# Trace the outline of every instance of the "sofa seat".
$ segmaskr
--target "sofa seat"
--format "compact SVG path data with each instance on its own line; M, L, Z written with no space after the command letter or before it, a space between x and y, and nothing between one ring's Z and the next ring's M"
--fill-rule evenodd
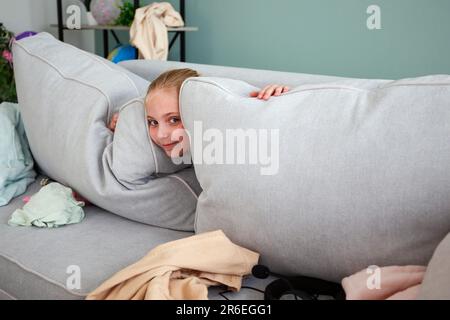
M0 207L0 297L6 298L29 299L82 299L90 292L115 273L138 260L154 247L160 244L193 235L189 232L183 232L154 227L129 220L108 212L93 205L85 207L85 219L80 223L53 229L42 229L34 227L12 227L7 224L9 218L14 210L24 205L22 198L26 195L32 195L40 189L40 182L43 176L39 176L33 184L29 185L27 191L22 195L15 198L6 206ZM66 282L79 267L80 275L80 289L66 289Z
M45 176L39 175L35 182L29 185L25 193L15 198L6 206L0 207L0 300L13 299L84 299L86 295L117 272L140 259L149 251L159 244L193 235L193 233L176 231L151 226L126 219L93 205L84 208L86 218L80 223L53 229L42 229L34 227L13 227L6 224L14 210L23 206L23 197L32 195L40 189L40 181ZM252 287L244 288L238 293L221 294L226 290L222 287L211 288L209 294L210 299L262 299L264 294L252 288L263 290L273 277L263 280L247 277L242 285ZM76 283L72 281L78 269L80 276L80 288L67 288L66 281L73 287Z

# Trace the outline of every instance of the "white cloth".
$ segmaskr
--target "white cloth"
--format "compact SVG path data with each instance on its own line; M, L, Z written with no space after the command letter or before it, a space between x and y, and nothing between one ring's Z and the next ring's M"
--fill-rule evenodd
M184 22L180 14L176 11L169 2L155 2L154 3L136 10L135 17L130 29L130 43L139 50L139 58L159 60L167 60L168 52L168 34L167 27L180 27L184 26Z

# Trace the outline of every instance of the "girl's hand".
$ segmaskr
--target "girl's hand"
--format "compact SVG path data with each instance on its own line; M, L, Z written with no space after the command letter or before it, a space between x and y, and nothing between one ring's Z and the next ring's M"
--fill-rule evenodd
M277 96L281 95L281 94L289 91L291 89L287 86L283 86L274 84L275 85L268 85L258 92L259 91L254 91L250 93L250 96L253 97L260 99L268 100L271 96Z
M119 115L119 113L114 113L116 114L113 114L111 121L108 126L109 129L114 132L116 127Z

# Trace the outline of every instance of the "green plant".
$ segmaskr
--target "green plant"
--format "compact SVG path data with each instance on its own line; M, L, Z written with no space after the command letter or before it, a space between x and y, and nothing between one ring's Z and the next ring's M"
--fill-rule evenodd
M132 22L133 22L135 13L135 9L133 4L129 2L124 2L122 6L120 7L121 11L119 17L116 19L115 24L118 25L131 26Z
M11 49L12 40L14 36L14 34L5 28L1 22L0 24L0 103L4 101L13 102L17 102L17 97L14 77L12 56Z

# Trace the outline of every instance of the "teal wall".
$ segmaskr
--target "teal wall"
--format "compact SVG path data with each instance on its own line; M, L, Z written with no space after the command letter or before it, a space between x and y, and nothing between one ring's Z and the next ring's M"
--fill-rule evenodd
M186 37L187 47L186 58L187 62L320 74L336 75L351 77L395 79L430 74L445 73L450 74L450 0L186 0L187 25L199 27L199 31L188 33ZM371 3L381 7L381 30L369 30L366 25L367 16L366 9ZM178 46L169 54L169 60L178 60ZM97 37L97 50L101 53L101 37ZM177 10L179 1L170 1ZM128 35L125 31L122 36L126 40ZM152 1L141 1L145 4Z

